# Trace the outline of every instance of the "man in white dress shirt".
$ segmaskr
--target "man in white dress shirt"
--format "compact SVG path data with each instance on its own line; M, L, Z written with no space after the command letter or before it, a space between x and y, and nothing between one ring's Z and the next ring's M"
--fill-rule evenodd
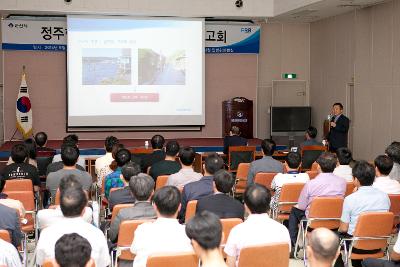
M136 255L133 263L133 267L146 267L147 259L151 254L163 253L194 252L190 241L185 232L185 226L180 224L176 218L180 207L181 195L178 189L173 186L165 186L156 191L153 198L154 206L158 218L153 222L144 223L139 225L135 233L134 239L130 249L132 253Z
M339 165L334 169L333 174L340 177L344 178L347 182L353 182L352 168L349 165L353 159L352 156L352 152L347 148L343 147L338 149L337 148L336 154L338 159Z
M201 173L198 173L193 170L193 164L195 157L195 153L193 148L189 147L183 147L179 153L179 157L181 165L181 169L179 170L180 171L169 176L167 181L167 185L172 185L181 188L188 183L200 180L203 176Z
M391 179L389 175L391 171L393 166L393 162L391 158L386 155L379 155L374 161L376 176L374 182L372 186L388 194L400 194L400 184L397 180Z
M76 233L88 240L92 248L91 257L95 262L97 267L105 267L110 265L110 257L106 240L102 231L94 226L84 221L82 217L87 201L87 197L82 188L69 188L61 194L60 199L61 210L65 218L61 221L44 229L41 234L36 247L36 264L41 265L47 259L51 259L55 257L55 245L58 239L65 234Z
M400 181L400 142L394 141L385 149L385 154L389 156L393 161L394 162L393 167L389 175L392 179L399 181Z
M98 176L100 174L100 170L105 167L110 165L114 159L113 160L112 153L112 149L114 145L119 143L119 141L116 137L112 136L108 136L105 140L105 145L104 145L106 152L107 153L103 156L96 159L95 164L95 172Z
M230 233L224 250L227 255L227 265L230 267L234 267L237 263L240 254L240 250L244 247L267 244L279 242L286 242L289 246L289 252L291 243L289 233L285 226L274 220L269 217L268 213L270 205L271 195L269 191L266 187L259 184L254 184L246 189L244 195L245 209L250 214L246 220L233 228Z

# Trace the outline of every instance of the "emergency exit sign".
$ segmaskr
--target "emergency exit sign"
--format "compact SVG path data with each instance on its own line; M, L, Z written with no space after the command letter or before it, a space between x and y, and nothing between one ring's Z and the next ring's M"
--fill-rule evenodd
M297 78L297 74L293 73L284 73L283 75L282 73L282 78L285 79L295 79Z

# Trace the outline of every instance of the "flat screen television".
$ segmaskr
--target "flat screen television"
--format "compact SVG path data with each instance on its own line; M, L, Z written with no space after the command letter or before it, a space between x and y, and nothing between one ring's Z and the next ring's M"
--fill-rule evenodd
M311 124L311 107L305 106L289 106L287 107L271 107L270 118L270 126L271 136L299 136L304 135L304 133Z

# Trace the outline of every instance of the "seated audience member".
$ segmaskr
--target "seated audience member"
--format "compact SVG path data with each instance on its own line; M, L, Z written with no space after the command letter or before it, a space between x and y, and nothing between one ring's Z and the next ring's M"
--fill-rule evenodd
M298 225L303 218L308 216L309 209L312 201L315 197L344 197L347 185L346 180L337 176L332 173L337 164L337 158L335 154L328 152L323 152L316 161L318 164L318 171L321 173L315 178L307 182L301 192L297 205L293 207L289 216L289 230L293 247L295 245L298 233Z
M218 154L214 153L209 155L205 160L205 168L204 166L205 175L198 181L192 182L185 185L182 192L182 203L181 208L179 214L180 222L184 222L185 215L187 203L191 200L197 200L203 197L211 195L214 193L213 186L213 176L218 170L223 169L224 163L221 157Z
M92 248L88 240L79 235L80 234L73 233L69 234L64 234L55 244L55 259L57 263L60 267L88 267L92 266L93 262L91 256Z
M176 173L170 175L168 179L167 184L168 185L177 186L175 187L181 188L188 183L200 180L203 175L200 173L195 172L193 169L193 163L195 159L195 153L192 147L185 147L181 149L179 153L179 157L181 165L181 169Z
M220 218L239 218L244 219L244 207L239 201L228 195L232 190L235 183L235 178L228 172L224 170L218 170L214 175L214 181L213 186L214 194L204 197L198 200L196 208L196 214L198 214L205 210L212 212Z
M74 134L72 134L65 137L64 137L63 141L63 145L80 147L79 146L79 143L78 145L79 140L78 136ZM77 161L78 166L79 164L85 171L86 165L85 160L83 157L79 157ZM58 154L53 157L53 163L62 161L62 157L61 154Z
M390 261L386 260L369 258L364 260L363 259L362 266L365 267L396 267L400 266L400 239L398 235L397 241L393 247L393 250L390 254Z
M36 220L39 228L41 230L51 225L56 224L61 221L67 218L63 214L61 209L59 205L55 206L51 206L51 208L46 209L42 209L37 212ZM66 189L73 188L82 189L82 185L76 176L72 174L65 176L60 180L59 189L61 195ZM93 223L93 213L92 208L87 206L84 210L82 216L83 220L89 223Z
M55 154L55 150L51 148L47 147L46 146L48 137L46 133L44 132L38 132L35 136L35 140L36 146L37 144L36 150L39 156L41 152L51 152L54 154Z
M129 186L129 182L131 178L131 177L136 176L140 173L141 169L140 170L140 165L137 164L132 162L127 162L122 168L120 178L123 181L124 187L115 191L113 191L110 195L108 205L111 210L112 210L114 206L118 204L133 203L135 202L135 199Z
M32 165L37 168L37 164L36 155L37 154L36 150L36 146L35 142L32 138L24 139L23 146L24 144L27 152L27 159L24 161ZM10 156L8 160L7 165L14 163L14 162L11 156Z
M73 139L69 138L64 138L63 144L61 146L61 154L58 154L53 157L53 162L47 166L46 175L46 176L50 173L63 169L64 165L61 159L62 153L63 150L67 147L76 147L77 142L73 141ZM84 161L86 161L78 155L78 157L76 165L76 169L83 171L87 171L85 169ZM57 157L56 162L54 159Z
M232 146L247 146L247 139L240 136L240 130L238 126L232 126L228 136L225 136L224 139L224 145L223 152L224 154L228 154L229 152L229 147Z
M339 239L337 235L329 229L321 227L314 230L309 234L308 238L308 242L306 252L310 267L331 267L333 263L340 254L339 245Z
M185 226L180 224L176 218L179 210L181 195L178 189L172 186L165 186L156 191L153 198L154 206L158 218L153 222L144 223L138 226L130 250L135 256L133 264L133 267L146 266L148 256L158 253L168 253L191 252L193 251L190 241L185 232Z
M109 256L107 243L104 235L102 231L91 224L84 221L81 216L82 215L87 204L87 194L81 189L83 188L69 188L62 192L60 198L60 206L65 219L42 230L41 234L36 247L36 264L42 265L46 258L54 258L55 254L55 245L58 239L65 234L76 233L88 240L92 248L91 255L98 267L104 267L110 265L110 256Z
M220 251L220 245L222 238L222 225L219 218L211 212L203 211L190 219L187 223L185 228L186 234L191 241L194 250L197 255L200 259L203 267L227 267L223 257Z
M353 160L351 151L347 148L342 148L336 149L336 153L339 163L339 164L332 173L336 175L343 178L348 182L353 182L352 169L350 165L350 164Z
M11 239L11 243L16 247L18 247L21 243L21 239L23 236L21 232L18 212L16 209L0 204L0 229L6 230L9 232Z
M112 136L107 136L109 137L106 137L104 146L106 151L106 154L103 156L96 159L95 164L95 172L98 176L100 174L100 170L105 167L110 165L114 159L113 160L112 153L112 149L114 145L119 143L119 141L116 137Z
M168 175L173 174L178 172L181 168L180 164L176 161L176 156L178 155L180 147L178 142L176 141L169 141L166 145L166 154L165 159L157 162L152 165L151 165L149 173L152 178L156 181L158 176L163 175Z
M289 152L286 157L285 164L287 171L286 173L278 173L273 179L271 184L271 188L275 193L271 200L271 210L277 210L279 198L280 197L281 189L284 184L297 183L305 183L310 180L308 174L304 173L300 173L299 170L301 163L301 157L300 153L294 152Z
M300 144L300 148L303 149L304 146L323 146L322 142L316 140L316 135L317 137L318 132L316 128L312 126L311 126L306 130L305 135L305 141L304 141Z
M111 188L116 188L125 186L124 185L123 178L121 178L122 167L129 162L130 162L131 156L130 152L126 149L125 150L124 148L117 151L115 159L117 164L117 167L114 172L106 176L105 181L105 197L108 199Z
M13 267L22 267L22 265L17 249L11 244L1 239L0 240L0 266Z
M97 185L100 189L101 188L106 176L110 174L116 170L118 166L115 160L116 154L119 150L125 148L123 144L119 143L114 145L113 145L111 154L112 154L113 161L108 165L101 168L99 173L97 175Z
M59 186L61 179L66 176L73 175L77 178L80 183L81 183L84 190L89 191L91 187L92 182L92 178L90 174L84 171L78 170L76 167L76 163L79 156L79 149L75 146L64 146L61 152L62 161L64 165L62 169L55 172L50 173L47 177L46 182L46 186L49 190L51 194L53 201L55 200L56 192Z
M374 161L376 176L374 182L372 186L388 194L400 194L400 183L396 180L391 179L389 176L393 166L393 162L391 158L386 155L381 155L377 157L376 157Z
M11 157L14 163L6 166L3 171L3 179L7 180L12 179L31 179L34 187L34 191L38 191L40 187L40 181L37 169L36 167L32 165L25 162L28 157L28 153L25 145L21 144L17 144L12 147L11 153Z
M386 148L385 152L393 161L394 162L393 167L389 175L391 179L392 179L396 180L400 182L400 142L394 141Z
M372 186L375 176L375 171L372 165L365 161L358 161L353 168L354 183L357 189L357 191L351 194L344 199L341 221L339 229L339 235L345 237L352 237L354 231L360 214L364 212L385 212L389 210L390 206L390 201L387 194L373 187ZM369 251L353 248L353 252L360 254L368 254L375 253L378 251ZM356 267L361 266L361 260L352 260L352 266ZM343 266L343 262L341 257L339 257L335 266Z
M149 176L145 174L140 174L140 175L132 177L129 183L129 187L133 195L136 200L133 207L121 209L111 224L110 229L108 233L109 237L112 242L116 242L117 240L119 229L121 222L127 220L150 219L155 219L157 215L150 201L154 191L155 184L153 179Z
M4 205L11 208L18 210L21 218L25 217L25 209L22 203L18 200L10 199L7 194L3 192L3 191L5 184L6 181L1 179L0 180L0 204Z
M270 205L271 195L269 191L266 187L259 184L254 184L254 185L247 187L244 194L245 209L250 214L246 220L232 229L228 237L224 250L227 255L227 265L230 267L234 267L240 256L240 252L242 248L250 246L261 245L279 242L283 242L288 243L290 249L290 237L287 228L283 225L269 217L268 213Z
M251 162L247 178L247 186L253 185L255 175L260 172L279 173L283 173L283 167L282 163L272 158L272 156L275 150L276 146L274 141L270 139L264 139L261 144L263 154L263 158L255 161Z
M154 135L151 140L151 143L153 151L151 154L147 154L142 157L141 160L142 173L147 173L148 168L157 162L165 159L165 153L163 149L165 141L164 137L160 135Z

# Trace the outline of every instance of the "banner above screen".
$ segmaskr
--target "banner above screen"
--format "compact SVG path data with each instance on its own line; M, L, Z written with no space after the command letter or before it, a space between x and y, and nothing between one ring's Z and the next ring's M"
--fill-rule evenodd
M38 20L25 20L7 19L2 21L2 50L28 50L51 51L67 51L67 23L65 19L61 18L52 18L42 19ZM205 53L212 53L216 54L225 53L236 53L259 54L260 26L238 25L233 25L205 24Z

